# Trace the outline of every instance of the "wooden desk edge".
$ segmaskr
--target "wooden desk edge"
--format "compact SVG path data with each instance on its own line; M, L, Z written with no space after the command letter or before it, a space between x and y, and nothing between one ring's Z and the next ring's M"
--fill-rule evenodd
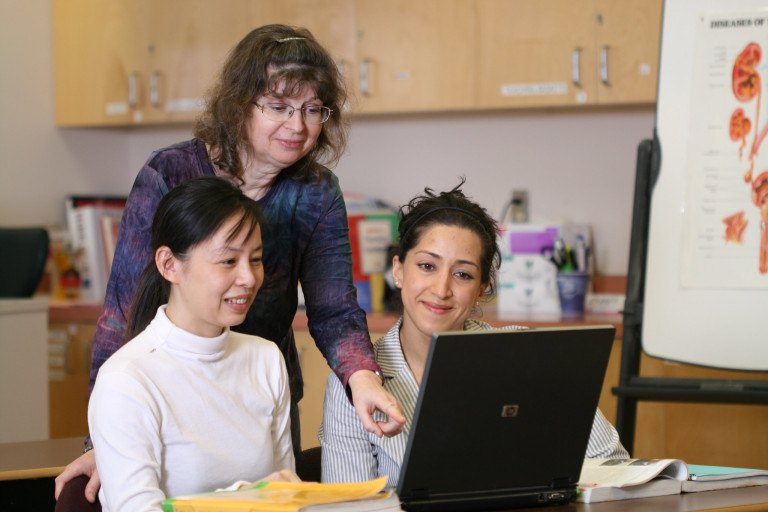
M62 473L66 466L54 466L50 467L45 467L32 469L18 470L9 470L0 472L0 481L31 479L50 477L55 477Z
M84 435L79 437L4 443L0 443L0 481L41 478L58 476L68 464L77 458L82 452Z

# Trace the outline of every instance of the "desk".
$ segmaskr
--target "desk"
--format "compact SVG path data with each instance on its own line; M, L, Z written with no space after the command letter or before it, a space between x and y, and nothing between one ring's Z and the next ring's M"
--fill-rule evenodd
M768 512L768 485L718 491L711 491L659 497L590 504L574 503L562 506L517 509L512 512L644 512L648 511L675 512L690 512L706 510L712 512ZM83 441L81 437L62 439L0 444L0 481L56 477L66 465L77 457L82 451Z
M46 297L12 299L8 298L0 299L0 411L0 443L6 443L26 441L48 437L49 409L48 379L47 318L49 302Z
M83 436L70 438L36 441L30 441L0 444L0 512L40 512L53 511L55 507L54 490L54 478L63 471L64 467L80 455L83 448Z
M746 488L699 492L665 496L588 504L576 503L560 506L517 509L510 512L695 512L699 511L718 512L768 512L768 486L745 487Z
M73 461L82 453L84 438L80 437L11 443L0 443L0 481L54 477L61 473L66 465Z

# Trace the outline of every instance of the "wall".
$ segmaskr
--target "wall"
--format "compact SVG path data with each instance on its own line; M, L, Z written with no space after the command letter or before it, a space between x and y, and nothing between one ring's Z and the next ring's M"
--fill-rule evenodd
M354 120L348 153L336 169L345 190L375 195L396 206L428 186L439 190L453 186L461 174L467 177L466 192L485 205L492 214L499 216L513 188L528 189L533 220L560 219L593 223L597 269L600 274L626 274L637 142L652 135L655 114L652 106L611 110L549 110L404 116L360 117ZM53 124L53 102L50 3L44 0L0 0L0 202L0 223L7 225L53 224L63 222L63 197L69 193L127 194L136 172L153 149L190 136L189 126L118 129L57 129Z

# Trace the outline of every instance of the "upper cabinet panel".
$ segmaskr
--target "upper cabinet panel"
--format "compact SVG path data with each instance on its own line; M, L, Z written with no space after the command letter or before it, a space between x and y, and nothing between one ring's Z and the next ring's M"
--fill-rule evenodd
M588 104L651 103L655 101L662 5L662 0L477 0L477 103L478 107L557 106Z
M409 112L464 109L473 107L473 84L474 12L472 0L355 0L357 43L358 86L356 92L357 105L353 110L363 113L386 112Z
M214 2L207 0L154 0L151 4L148 20L148 40L146 44L145 84L147 95L143 104L146 122L173 122L194 119L202 110L206 92L214 83L221 66L230 50L252 28L248 18L250 0L221 0Z
M345 79L349 91L355 90L356 84L355 25L353 0L323 0L321 9L319 9L317 0L290 0L277 2L273 0L257 0L252 3L251 23L253 28L272 23L288 24L308 29L323 47L327 49L336 62L339 69Z
M146 40L148 27L145 21L147 14L148 2L140 0L52 0L54 72L56 119L57 125L97 125L130 124L140 101L139 84L143 67L143 45L138 42Z
M250 2L246 0L224 0L220 2L200 0L53 0L53 30L56 108L56 123L61 126L120 125L193 120L200 111L205 92L214 80L216 72L226 53L250 28L248 17Z
M600 104L652 103L656 101L660 46L660 35L663 4L663 0L596 0L596 45L598 65L597 95Z
M591 0L477 0L477 105L483 107L547 106L581 104L595 101L594 25L590 13Z

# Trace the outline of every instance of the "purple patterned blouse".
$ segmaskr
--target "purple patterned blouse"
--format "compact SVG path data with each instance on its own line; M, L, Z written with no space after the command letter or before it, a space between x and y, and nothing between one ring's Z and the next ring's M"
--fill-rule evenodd
M263 258L265 279L244 322L232 330L261 336L277 343L283 353L290 377L292 401L298 402L303 394L303 382L291 325L297 309L297 285L300 280L305 299L310 333L329 364L345 387L351 374L362 369L380 371L374 359L364 311L358 305L352 278L351 251L345 205L337 177L326 169L319 180L301 183L280 175L265 196L258 201L268 220L262 231L264 249ZM162 196L175 186L193 177L214 174L204 143L195 138L154 152L139 172L129 196L123 217L105 300L94 337L89 392L93 387L98 370L105 360L122 345L128 311L139 275L151 257L151 226L154 213Z

